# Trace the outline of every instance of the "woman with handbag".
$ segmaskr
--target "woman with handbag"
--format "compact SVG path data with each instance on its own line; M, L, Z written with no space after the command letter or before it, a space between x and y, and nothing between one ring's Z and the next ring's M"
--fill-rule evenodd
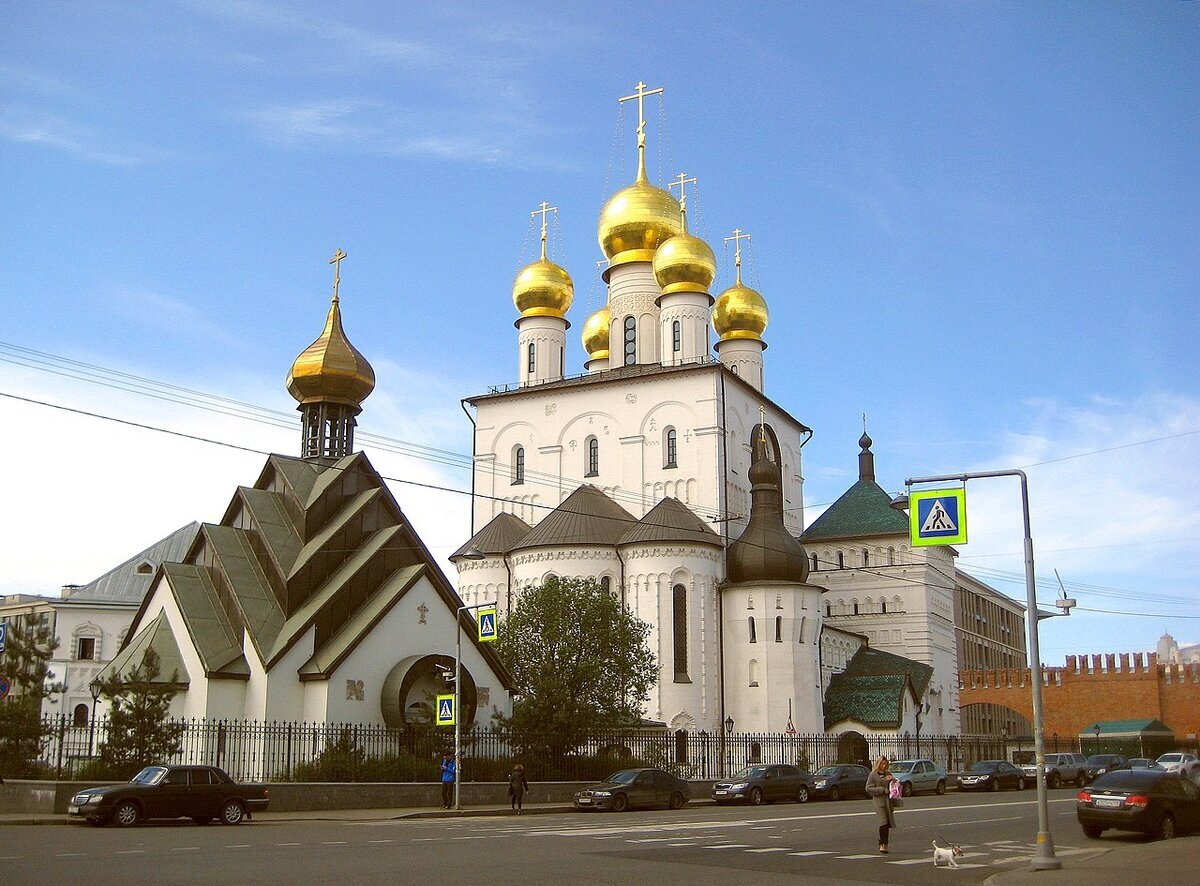
M886 756L881 756L877 761L866 781L866 792L872 798L879 823L879 853L889 854L888 841L890 828L896 826L893 810L893 801L891 794L894 784L898 789L901 785L888 770L889 762Z

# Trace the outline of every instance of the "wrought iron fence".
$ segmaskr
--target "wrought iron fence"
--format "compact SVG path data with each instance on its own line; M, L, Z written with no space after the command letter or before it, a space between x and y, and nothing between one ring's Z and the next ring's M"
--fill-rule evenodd
M756 763L787 762L812 770L838 762L869 763L883 754L893 759L927 758L953 772L981 759L1007 758L1005 742L1000 736L917 736L909 734L817 734L672 732L663 728L597 732L567 746L553 734L519 734L484 727L464 732L460 776L467 781L501 781L516 761L522 762L531 781L574 781L599 779L619 768L645 766L666 768L685 778L713 779ZM451 732L430 727L394 729L379 725L185 719L179 751L168 760L155 762L217 765L239 780L288 781L437 781L441 755L454 746ZM43 775L54 778L96 777L96 767L88 768L108 739L108 721L102 718L87 726L74 726L67 716L45 719L48 737L40 761ZM1053 748L1065 750L1066 740L1053 743Z

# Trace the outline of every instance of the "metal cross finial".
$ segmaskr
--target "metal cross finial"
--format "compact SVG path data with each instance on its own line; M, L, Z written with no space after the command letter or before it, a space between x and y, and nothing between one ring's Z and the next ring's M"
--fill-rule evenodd
M333 288L333 302L338 302L339 297L338 293L340 281L340 262L346 258L347 254L343 252L340 248L337 248L333 257L328 261L335 266L335 274Z
M678 187L680 192L681 219L686 227L686 203L685 184L689 183L696 184L698 180L694 177L688 178L685 172L681 172L677 180L669 183L669 188L672 189Z
M620 104L637 98L639 122L637 130L638 136L639 167L638 174L639 181L646 179L644 162L645 146L645 131L644 98L650 96L664 93L664 87L647 90L645 82L638 81L635 94L618 98Z
M737 285L741 285L741 257L740 240L744 239L749 242L751 238L750 233L745 233L739 228L733 230L733 236L724 238L724 242L728 242L732 239L735 243L735 255L736 281Z
M541 256L542 260L546 260L547 228L547 217L549 213L558 211L558 207L550 207L546 201L542 201L538 210L531 211L531 218L539 214L542 216L541 225Z
M866 434L867 430L867 417L866 412L862 413L863 433Z

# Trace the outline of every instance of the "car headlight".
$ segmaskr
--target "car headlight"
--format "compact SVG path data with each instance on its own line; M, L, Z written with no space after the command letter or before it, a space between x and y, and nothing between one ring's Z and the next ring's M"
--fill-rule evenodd
M730 787L731 790L741 790L746 788L750 785L746 782L739 783L733 784Z
M1099 768L1097 771L1097 775L1103 774L1107 771L1106 770L1105 768Z
M815 787L820 788L824 788L827 784L827 779L820 779L815 781Z
M593 796L602 797L607 797L611 796L611 791L595 791Z

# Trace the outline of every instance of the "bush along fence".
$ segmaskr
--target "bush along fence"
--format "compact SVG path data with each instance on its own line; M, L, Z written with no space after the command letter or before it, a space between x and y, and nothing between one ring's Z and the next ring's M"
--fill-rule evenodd
M663 768L689 779L716 779L757 763L788 762L810 770L841 762L869 763L883 754L893 759L927 758L954 772L982 759L1008 758L1005 743L1000 736L917 736L909 734L767 734L670 731L661 727L594 733L567 744L556 735L476 728L462 732L461 778L466 781L502 781L516 761L522 762L530 779L536 781L598 780L618 769L651 766ZM420 724L400 730L378 725L197 719L170 721L181 728L175 752L166 759L130 760L118 771L109 771L98 757L108 738L108 720L78 726L63 716L47 718L40 760L33 768L43 778L123 779L150 763L207 764L221 767L237 780L323 782L422 782L438 780L440 755L453 748L453 731Z

